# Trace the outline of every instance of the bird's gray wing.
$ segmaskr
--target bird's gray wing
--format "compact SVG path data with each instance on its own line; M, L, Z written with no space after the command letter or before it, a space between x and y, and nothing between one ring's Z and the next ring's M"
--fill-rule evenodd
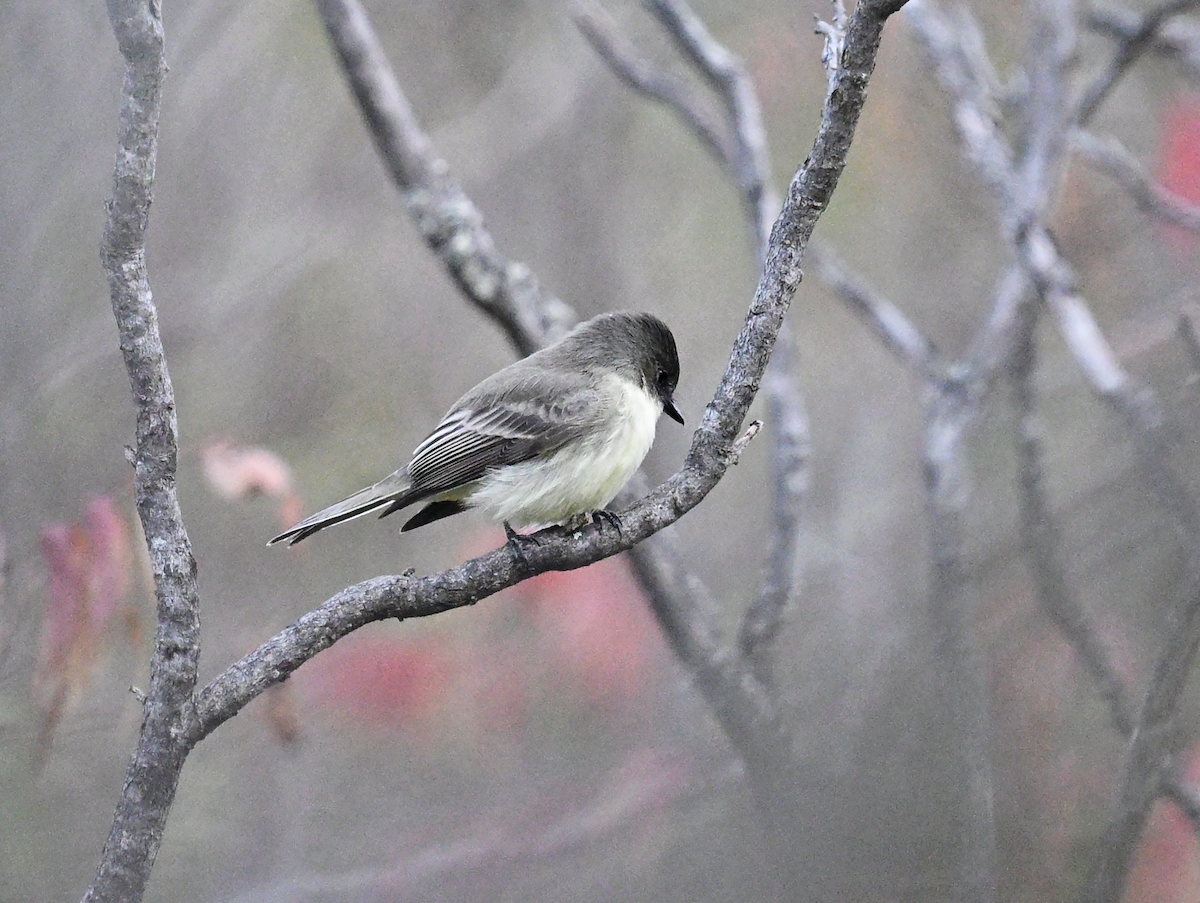
M555 403L546 404L546 387L538 380L532 380L498 395L488 394L464 398L416 449L408 469L413 491L427 497L479 479L492 467L519 463L558 448L586 432L598 400L595 390L583 381L555 387Z

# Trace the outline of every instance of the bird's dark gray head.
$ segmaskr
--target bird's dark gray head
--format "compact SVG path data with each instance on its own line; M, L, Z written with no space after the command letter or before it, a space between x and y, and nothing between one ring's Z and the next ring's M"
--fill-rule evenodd
M665 413L681 424L685 421L672 400L680 374L678 353L672 332L662 320L648 313L618 312L599 315L578 326L564 341L572 343L583 358L602 366L615 366L628 378L639 383L661 401Z

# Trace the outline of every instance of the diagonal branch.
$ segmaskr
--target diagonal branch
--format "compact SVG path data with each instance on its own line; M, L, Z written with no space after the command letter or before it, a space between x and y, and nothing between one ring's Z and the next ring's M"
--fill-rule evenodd
M449 173L448 165L436 152L403 93L363 8L354 0L317 0L317 5L376 147L400 190L421 233L468 298L498 323L521 354L526 356L561 335L574 318L573 312L559 300L543 292L529 268L500 254L483 224L482 214Z
M1189 70L1193 78L1200 76L1200 25L1192 21L1185 22L1173 20L1163 24L1152 37L1150 51L1175 58ZM1143 18L1139 13L1126 7L1110 6L1106 4L1102 9L1094 6L1086 13L1086 22L1093 30L1125 42L1132 39L1143 26Z
M733 137L732 151L718 157L730 174L738 188L754 228L758 260L764 259L770 229L779 208L779 199L770 187L771 169L762 112L753 81L742 60L715 39L701 20L683 0L648 0L649 7L680 50L717 93L725 109Z
M838 257L822 244L811 249L812 258L825 284L830 288L852 313L861 319L887 349L927 384L936 386L945 383L948 378L947 366L937 349L899 307L886 298L878 294L849 272Z
M1200 5L1200 0L1170 0L1146 14L1134 28L1121 36L1115 56L1084 92L1079 104L1077 120L1080 125L1086 125L1119 80L1144 53L1151 49L1161 30L1172 17L1188 11Z
M634 91L671 109L689 128L708 152L718 160L732 159L734 153L731 140L722 133L720 125L705 107L699 96L680 78L639 55L633 44L622 37L611 17L598 3L579 0L575 5L574 19L581 32L612 72Z
M1092 164L1109 175L1127 191L1139 209L1170 224L1200 233L1200 206L1190 202L1168 190L1153 179L1127 148L1114 138L1101 138L1087 131L1076 131L1071 138L1071 147Z

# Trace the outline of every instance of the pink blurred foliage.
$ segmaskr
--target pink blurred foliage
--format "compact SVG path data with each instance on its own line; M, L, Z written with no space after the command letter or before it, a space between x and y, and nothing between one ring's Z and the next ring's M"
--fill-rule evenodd
M418 636L351 634L306 664L293 679L307 703L317 713L330 716L363 730L428 728L432 719L448 702L461 667L454 648L435 632Z
M1072 873L1082 851L1094 840L1095 825L1107 809L1114 782L1118 780L1117 765L1097 749L1097 742L1111 734L1114 746L1120 741L1074 647L1034 600L1031 582L1024 578L1010 580L985 600L982 628L989 655L993 738L996 754L997 796L1000 803L1001 851L1005 868L1033 898L1056 899L1064 894L1064 877ZM1124 644L1111 641L1121 634L1120 626L1097 619L1094 625L1128 682L1134 656Z
M217 495L227 500L240 501L262 496L279 502L279 522L282 527L287 527L300 520L304 513L304 504L295 491L292 469L280 455L266 448L238 445L229 439L209 439L201 449L203 473L210 486Z
M1128 879L1122 903L1196 903L1200 898L1200 845L1194 825L1174 802L1160 799L1154 806L1144 829L1140 846ZM1200 744L1194 744L1175 759L1188 781L1194 786L1200 783Z
M39 541L48 572L47 589L40 655L33 683L33 697L43 713L38 745L38 761L45 761L56 727L71 699L90 683L106 637L113 634L129 646L138 646L143 634L141 612L127 600L133 579L134 559L129 522L111 496L98 496L88 503L82 520L71 524L55 523L44 528Z
M548 641L558 666L591 703L608 708L619 708L641 697L654 677L660 641L656 625L647 602L624 557L614 557L578 570L546 573L515 586L510 593L518 598Z
M1194 204L1200 204L1200 96L1186 92L1177 97L1168 109L1163 122L1160 146L1159 180L1164 188L1181 198ZM1164 233L1175 248L1184 253L1192 253L1196 250L1197 234L1178 226L1163 225Z

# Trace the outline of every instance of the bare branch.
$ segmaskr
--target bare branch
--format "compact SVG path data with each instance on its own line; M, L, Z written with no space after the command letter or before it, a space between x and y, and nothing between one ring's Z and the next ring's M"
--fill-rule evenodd
M1009 369L1015 390L1019 426L1017 436L1022 538L1033 573L1039 606L1050 615L1078 652L1109 707L1111 723L1126 737L1131 733L1136 716L1136 705L1087 615L1070 590L1060 562L1058 533L1047 505L1040 433L1036 415L1035 391L1033 381L1035 366L1035 331L1038 308L1026 304L1019 341Z
M717 41L684 0L649 0L649 6L679 48L717 92L726 110L733 135L733 151L719 158L735 180L754 226L758 259L765 259L767 241L771 226L779 210L779 200L770 187L771 170L761 109L753 82L742 60Z
M317 5L378 150L402 194L421 233L469 299L495 320L522 354L528 354L562 334L574 319L573 312L559 300L543 292L529 268L498 253L480 212L451 177L446 162L437 155L399 86L365 12L356 0L317 0Z
M1113 137L1100 138L1089 132L1077 131L1071 137L1072 148L1080 153L1084 158L1116 180L1130 195L1139 209L1168 223L1200 233L1200 206L1185 200L1157 183L1145 170L1128 149Z
M590 6L577 20L603 58L634 88L666 104L697 136L737 186L754 231L759 261L764 260L770 228L780 203L769 186L770 166L761 110L752 80L743 63L718 42L683 0L658 0L649 6L682 53L716 91L726 113L732 138L716 133L699 101L670 77L639 58L633 48L620 40L610 19ZM762 589L745 614L739 640L743 653L754 661L759 676L766 680L770 672L766 656L771 641L777 634L794 589L801 502L808 485L807 463L809 442L804 398L794 378L794 338L785 323L781 330L762 386L768 402L771 444L773 526Z
M1164 23L1151 38L1150 51L1174 57L1190 70L1192 77L1200 77L1200 24L1189 21L1170 20ZM1099 32L1123 41L1128 41L1135 37L1143 26L1143 18L1139 13L1126 7L1112 7L1107 5L1103 8L1092 7L1085 16L1089 26Z
M1024 263L1037 289L1057 318L1060 330L1072 354L1099 397L1110 405L1130 431L1150 487L1165 507L1175 516L1189 545L1200 532L1200 512L1187 486L1169 465L1169 425L1159 402L1152 392L1127 373L1101 331L1086 302L1076 291L1074 272L1061 257L1051 236L1043 230L1031 230L1019 237Z
M1116 54L1110 62L1085 91L1079 103L1077 121L1082 125L1087 123L1116 84L1138 58L1152 47L1157 35L1170 18L1194 8L1200 4L1200 0L1169 0L1167 2L1146 14L1135 28L1120 38Z
M625 84L637 92L668 107L688 126L708 152L719 160L733 159L734 153L731 140L726 137L696 94L682 81L639 55L631 43L622 38L609 14L597 3L577 0L574 17L576 24L600 57Z
M764 379L763 391L766 401L771 443L772 526L762 584L758 595L747 608L739 630L738 645L761 679L770 680L772 671L768 653L782 628L795 591L798 547L802 521L802 508L810 483L809 461L811 444L807 414L803 397L795 381L794 362L795 352L793 335L785 322Z
M1012 150L999 126L998 81L985 49L982 33L974 19L964 7L957 8L954 19L929 2L910 5L907 14L924 49L934 64L939 78L954 104L954 117L967 157L994 193L1003 196L1010 192L1014 166Z
M810 253L823 281L851 311L867 325L887 349L895 355L926 383L938 385L947 379L947 368L936 348L897 306L868 287L848 272L836 255L823 245L814 245Z
M960 369L964 384L973 397L981 398L989 392L994 382L994 378L1009 361L1019 340L1020 316L1024 306L1029 303L1032 285L1023 268L1015 262L1007 266L1001 275L994 293L994 299L987 319L975 334Z
M1177 779L1172 783L1171 762L1175 739L1172 727L1179 701L1187 684L1200 640L1200 570L1196 569L1194 553L1191 573L1183 595L1183 604L1175 604L1165 642L1136 724L1125 767L1120 795L1112 813L1081 899L1098 903L1118 903L1151 806L1164 789L1182 789Z
M156 163L158 122L164 66L162 24L157 0L108 0L109 17L125 64L114 186L101 245L101 260L108 278L112 305L137 415L134 484L138 510L148 547L157 596L157 631L141 731L95 878L84 899L91 901L139 901L143 896L189 747L182 739L190 724L200 645L199 604L195 581L196 567L176 494L175 478L178 449L175 403L145 265L145 242Z

